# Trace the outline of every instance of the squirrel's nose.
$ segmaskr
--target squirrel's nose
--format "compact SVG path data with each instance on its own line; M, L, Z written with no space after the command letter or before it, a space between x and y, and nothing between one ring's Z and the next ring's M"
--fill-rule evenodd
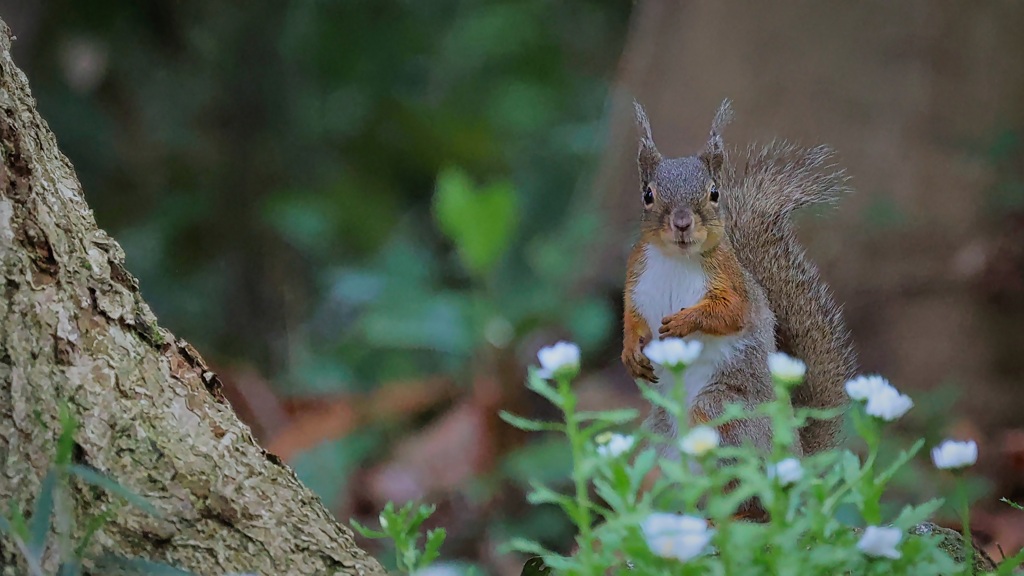
M684 232L690 229L693 223L692 211L687 208L673 210L670 220L671 226L674 231L680 232Z

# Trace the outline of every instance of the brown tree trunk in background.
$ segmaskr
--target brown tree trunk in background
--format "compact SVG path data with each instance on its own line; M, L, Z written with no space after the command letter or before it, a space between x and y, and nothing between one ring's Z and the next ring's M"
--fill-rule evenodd
M0 188L0 502L13 501L24 508L36 498L42 478L53 461L59 429L58 406L66 401L79 424L74 458L151 501L164 515L157 519L129 506L121 507L93 541L104 552L165 562L201 574L248 572L264 574L383 574L379 564L354 544L351 532L334 520L315 495L299 482L291 470L259 447L218 391L219 381L191 346L161 328L140 296L136 280L123 268L124 254L116 242L98 229L69 161L59 151L53 135L37 113L24 75L10 59L10 30L0 22L0 143L4 160ZM82 521L114 506L114 497L72 482L74 516ZM0 566L22 565L9 541L0 540ZM51 551L45 565L54 570L58 558Z
M1000 130L1024 128L1024 80L1020 59L1024 51L1024 4L1009 2L904 2L824 3L806 0L758 3L639 1L617 79L610 144L594 192L610 221L610 258L598 268L607 283L621 283L627 240L640 213L630 101L635 97L646 106L662 153L673 156L695 153L705 140L714 111L723 98L733 99L737 119L724 133L731 144L781 137L807 144L828 143L836 148L857 192L825 218L805 221L803 237L846 308L865 370L881 371L900 387L920 390L953 383L963 392L954 418L966 414L988 431L1019 425L1024 399L1017 390L1024 375L1024 341L1017 330L998 329L995 321L1006 309L995 310L975 288L979 271L987 266L985 242L999 231L1001 214L987 202L995 174L986 153ZM1014 367L999 358L1018 358Z

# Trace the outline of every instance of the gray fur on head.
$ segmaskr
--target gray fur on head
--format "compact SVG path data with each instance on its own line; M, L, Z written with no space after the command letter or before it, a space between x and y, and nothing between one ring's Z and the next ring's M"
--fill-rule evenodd
M643 108L638 102L634 101L635 115L639 138L638 164L641 177L644 183L650 182L658 165L661 162L662 158L654 143L650 125L648 118Z

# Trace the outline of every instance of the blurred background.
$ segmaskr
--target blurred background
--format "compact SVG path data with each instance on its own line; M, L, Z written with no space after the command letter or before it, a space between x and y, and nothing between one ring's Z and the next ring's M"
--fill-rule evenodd
M557 440L519 434L496 418L499 408L541 417L552 413L521 384L539 346L567 337L582 345L586 370L578 389L587 408L642 406L620 362L620 294L626 255L639 214L630 100L646 104L660 149L669 155L690 154L702 144L717 103L731 97L738 117L725 136L734 145L777 137L836 146L858 192L833 210L801 218L801 234L847 311L865 370L881 372L918 402L898 431L907 438L972 437L982 446L974 483L976 534L996 558L1024 547L1024 520L997 499L1024 499L1024 39L1024 5L1018 2L774 3L563 0L306 1L272 2L0 0L0 14L16 34L15 59L26 72L42 113L78 172L98 222L122 244L145 297L165 327L196 345L223 376L231 402L264 446L283 457L341 519L373 520L384 502L415 499L439 505L435 522L450 531L443 558L493 574L518 574L524 560L499 550L511 536L528 536L565 550L572 536L557 510L526 505L523 495L529 478L559 482L568 474L567 447ZM895 496L919 501L949 487L922 456ZM942 523L958 527L948 510Z

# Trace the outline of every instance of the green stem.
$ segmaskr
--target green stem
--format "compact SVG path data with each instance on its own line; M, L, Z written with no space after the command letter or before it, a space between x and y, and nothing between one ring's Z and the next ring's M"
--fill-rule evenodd
M720 523L714 527L717 531L718 542L730 542L731 538L729 533L731 526L731 517L727 516L720 521ZM723 555L720 556L723 567L723 572L724 576L728 576L734 573L731 564L731 555ZM718 549L722 549L720 545Z
M770 515L770 521L773 527L773 531L777 533L784 531L787 524L787 513L788 504L786 492L786 488L780 485L777 476L773 481L775 485L772 504L769 511ZM779 570L786 565L792 563L792 558L781 558L778 546L770 546L769 552L771 567L771 571Z
M585 440L580 430L580 425L575 413L576 398L571 394L569 378L561 377L558 381L559 392L563 399L564 410L566 423L566 433L570 442L573 462L572 475L575 487L575 494L578 513L577 521L581 539L580 554L587 558L592 551L590 505L586 476L584 476L582 463L584 456Z
M970 575L974 574L974 549L969 518L969 501L966 483L963 478L961 472L956 471L958 502L961 508L960 512L962 523L962 530L965 549L965 574Z
M777 525L784 525L787 518L788 502L786 487L780 485L777 478L775 480L776 485L772 506L770 511L772 524Z
M771 409L772 429L772 462L777 463L787 456L787 449L780 440L780 429L789 425L793 418L791 411L787 411L785 407L791 405L791 400L789 396L788 391L784 384L773 379L775 386L776 401L773 409Z
M684 366L670 369L674 380L673 399L680 408L680 413L675 415L678 421L678 435L680 438L686 434L689 426L688 417L688 411L685 382L683 376Z
M864 504L862 512L865 522L869 525L880 525L881 517L880 501L881 495L877 489L875 479L873 474L873 470L879 447L880 439L876 433L867 439L869 447L869 456L862 474L864 494Z
M842 487L828 499L823 507L823 514L830 515L838 505L842 497L854 487L862 483L863 479L869 474L873 467L876 456L874 452L869 454L864 467L856 478L851 482Z
M679 455L679 464L684 476L691 471L689 455L683 452L678 443L689 431L689 412L687 404L685 381L683 374L685 367L680 366L670 369L673 379L673 384L672 400L679 409L679 413L674 415L677 428L675 449ZM689 513L691 507L689 502L684 502L684 513Z
M864 518L867 525L877 526L880 525L881 519L881 513L880 504L872 488L871 490L870 497L865 499L863 513Z

